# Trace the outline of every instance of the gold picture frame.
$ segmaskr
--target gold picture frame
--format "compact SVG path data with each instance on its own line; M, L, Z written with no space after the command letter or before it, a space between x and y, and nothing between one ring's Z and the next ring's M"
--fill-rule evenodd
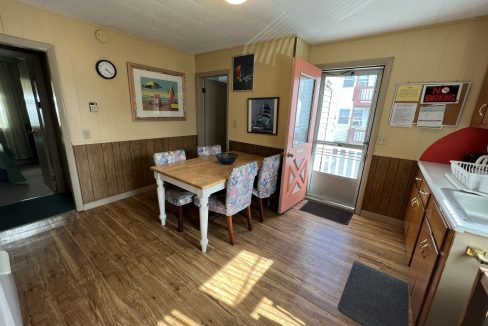
M127 65L132 116L134 121L182 121L186 120L185 99L185 75L184 73L128 62Z

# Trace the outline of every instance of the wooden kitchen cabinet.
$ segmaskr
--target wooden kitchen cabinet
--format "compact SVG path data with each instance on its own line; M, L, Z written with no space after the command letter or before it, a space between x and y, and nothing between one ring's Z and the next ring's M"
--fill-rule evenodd
M410 301L414 323L417 324L429 287L436 265L438 258L440 254L435 242L428 220L424 219L422 226L412 259L409 272L410 276Z
M471 122L471 126L481 128L488 128L488 75L488 71L487 71L484 82L482 86L472 118Z
M419 233L422 223L424 216L425 210L422 204L420 195L416 189L412 191L411 196L412 196L409 203L409 207L407 209L406 214L410 215L405 217L408 218L408 224L406 234L406 248L407 258L408 262L410 262Z

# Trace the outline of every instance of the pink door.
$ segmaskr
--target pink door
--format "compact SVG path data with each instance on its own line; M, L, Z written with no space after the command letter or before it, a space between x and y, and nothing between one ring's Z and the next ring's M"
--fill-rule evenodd
M292 80L291 101L291 105L289 113L289 124L285 147L284 162L282 171L282 175L279 208L279 214L284 212L305 198L306 193L309 169L312 153L312 145L319 93L320 81L322 73L321 69L299 58L295 58Z

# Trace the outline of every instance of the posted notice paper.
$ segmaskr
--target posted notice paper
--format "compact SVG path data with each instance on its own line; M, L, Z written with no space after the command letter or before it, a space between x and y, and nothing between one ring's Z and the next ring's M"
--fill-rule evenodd
M394 103L391 113L390 118L390 126L399 127L412 127L414 118L417 106L417 103Z
M429 105L421 106L417 123L417 127L436 128L442 128L442 127L446 105L444 104L442 105Z
M407 85L399 85L397 88L395 99L396 102L419 102L422 91L423 85L421 84L409 84Z

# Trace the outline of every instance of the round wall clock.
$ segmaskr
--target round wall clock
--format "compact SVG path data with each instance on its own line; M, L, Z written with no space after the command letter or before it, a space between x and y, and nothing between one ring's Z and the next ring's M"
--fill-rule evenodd
M115 65L111 62L107 60L99 60L96 64L96 70L97 72L102 78L107 79L112 79L116 76L117 72Z

